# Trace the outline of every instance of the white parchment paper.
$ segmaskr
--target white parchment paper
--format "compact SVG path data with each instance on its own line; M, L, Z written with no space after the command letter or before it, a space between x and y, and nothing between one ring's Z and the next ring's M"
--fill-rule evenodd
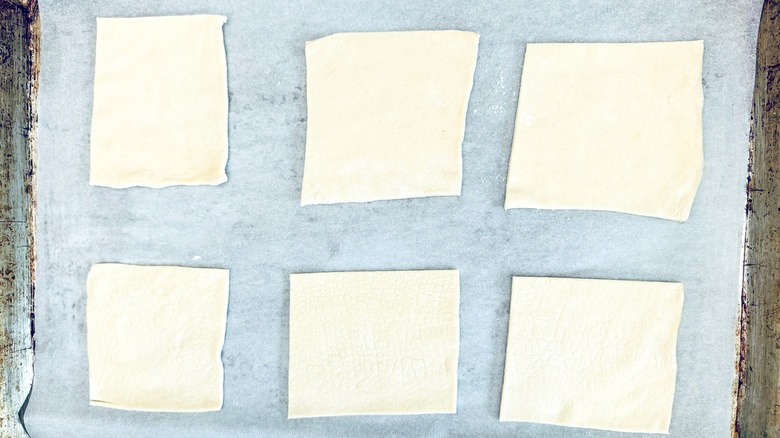
M740 277L750 107L760 0L599 0L488 2L389 0L376 1L126 0L42 0L42 68L40 82L35 381L24 421L32 437L441 436L572 437L633 436L627 434L535 424L498 422L512 275L682 281L686 290L678 347L678 373L671 432L672 437L729 437ZM609 212L502 209L525 43L533 42L622 42L687 40L704 39L704 175L689 221L682 223ZM481 34L479 55L463 144L463 196L299 207L306 124L305 41L342 31L381 31L460 28ZM315 271L459 268L461 273L461 342L457 415L342 417L286 420L289 273ZM220 186L116 189L89 186L89 142L95 43L95 17L189 14L224 14L230 97L228 182ZM89 406L85 316L85 282L89 267L97 261L230 268L229 313L223 359L225 366L225 404L220 412L193 414L129 412Z

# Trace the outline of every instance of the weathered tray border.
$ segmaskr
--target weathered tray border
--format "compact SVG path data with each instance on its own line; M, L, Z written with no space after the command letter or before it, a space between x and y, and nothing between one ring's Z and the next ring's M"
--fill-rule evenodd
M740 320L738 374L736 393L734 437L780 437L780 129L780 13L780 0L765 0L758 34L755 84L751 126L750 158L748 173L743 288Z
M40 29L37 0L0 0L0 300L0 346L0 437L25 437L22 415L32 385L34 349L33 338L33 304L35 255L34 250L35 218L36 102L39 66Z

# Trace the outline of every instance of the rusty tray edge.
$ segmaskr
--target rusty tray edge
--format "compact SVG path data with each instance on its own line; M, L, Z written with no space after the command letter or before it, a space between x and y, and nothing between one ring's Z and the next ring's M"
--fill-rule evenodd
M780 203L778 199L780 192L780 117L777 112L780 107L780 0L765 0L757 39L756 75L751 122L750 153L747 184L746 225L743 261L743 285L738 337L739 341L738 352L733 437L780 436L780 430L780 313Z
M34 304L36 177L37 147L36 143L38 78L40 54L40 25L37 0L0 0L0 33L4 34L0 47L0 95L0 140L0 171L3 175L0 185L0 290L2 321L0 332L0 366L2 374L0 405L0 437L26 437L22 417L32 385L34 351Z

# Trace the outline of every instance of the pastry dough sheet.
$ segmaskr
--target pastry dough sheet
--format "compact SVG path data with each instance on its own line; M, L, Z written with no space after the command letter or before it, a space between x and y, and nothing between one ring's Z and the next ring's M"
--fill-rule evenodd
M683 42L602 44L528 44L526 48L505 199L505 208L587 209L608 210L685 221L688 217L702 174L702 67L703 41Z
M226 61L222 30L227 17L214 15L132 18L97 18L97 31L94 84L94 97L90 145L90 184L119 188L134 186L163 187L174 185L218 185L228 180L225 171L228 153L227 123L228 103Z
M464 136L466 114L476 64L479 36L473 32L453 31L415 31L337 34L306 43L307 95L308 112L305 161L301 200L301 205L355 202L430 196L460 195L462 170L461 146Z
M683 285L678 283L554 278L513 277L503 392L501 400L500 420L535 422L577 427L605 429L630 432L668 433L671 418L676 376L676 342L683 304Z
M339 415L456 413L457 369L459 349L459 275L457 270L434 271L335 272L329 273L294 274L290 275L290 314L289 397L288 418Z
M121 409L148 411L215 411L221 409L223 397L223 365L220 357L225 336L229 273L226 269L189 268L172 266L142 266L118 264L97 264L92 266L87 281L87 330L89 365L90 405Z

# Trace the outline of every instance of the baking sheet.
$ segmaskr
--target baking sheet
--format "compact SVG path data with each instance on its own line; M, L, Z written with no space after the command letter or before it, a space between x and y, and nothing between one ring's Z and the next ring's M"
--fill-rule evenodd
M308 0L285 2L239 0L170 2L113 0L105 2L41 0L42 50L39 103L39 145L35 379L24 421L32 437L189 436L526 436L545 437L634 436L627 434L526 423L498 423L512 275L682 281L686 294L678 344L678 374L671 431L673 437L730 437L736 322L738 311L750 107L760 0L507 2L334 1ZM687 40L704 39L704 175L689 221L682 223L610 212L585 211L503 210L505 183L525 44L529 42L614 42ZM336 32L461 28L482 35L463 148L463 196L299 207L306 127L304 42ZM457 415L339 417L286 420L289 273L314 271L459 268L461 273L461 343ZM187 14L224 13L230 98L228 183L215 187L136 188L121 190L88 186L89 138L94 64L95 17ZM129 412L89 406L85 316L85 279L91 263L112 262L230 268L231 281L225 350L225 403L220 412L194 414Z

